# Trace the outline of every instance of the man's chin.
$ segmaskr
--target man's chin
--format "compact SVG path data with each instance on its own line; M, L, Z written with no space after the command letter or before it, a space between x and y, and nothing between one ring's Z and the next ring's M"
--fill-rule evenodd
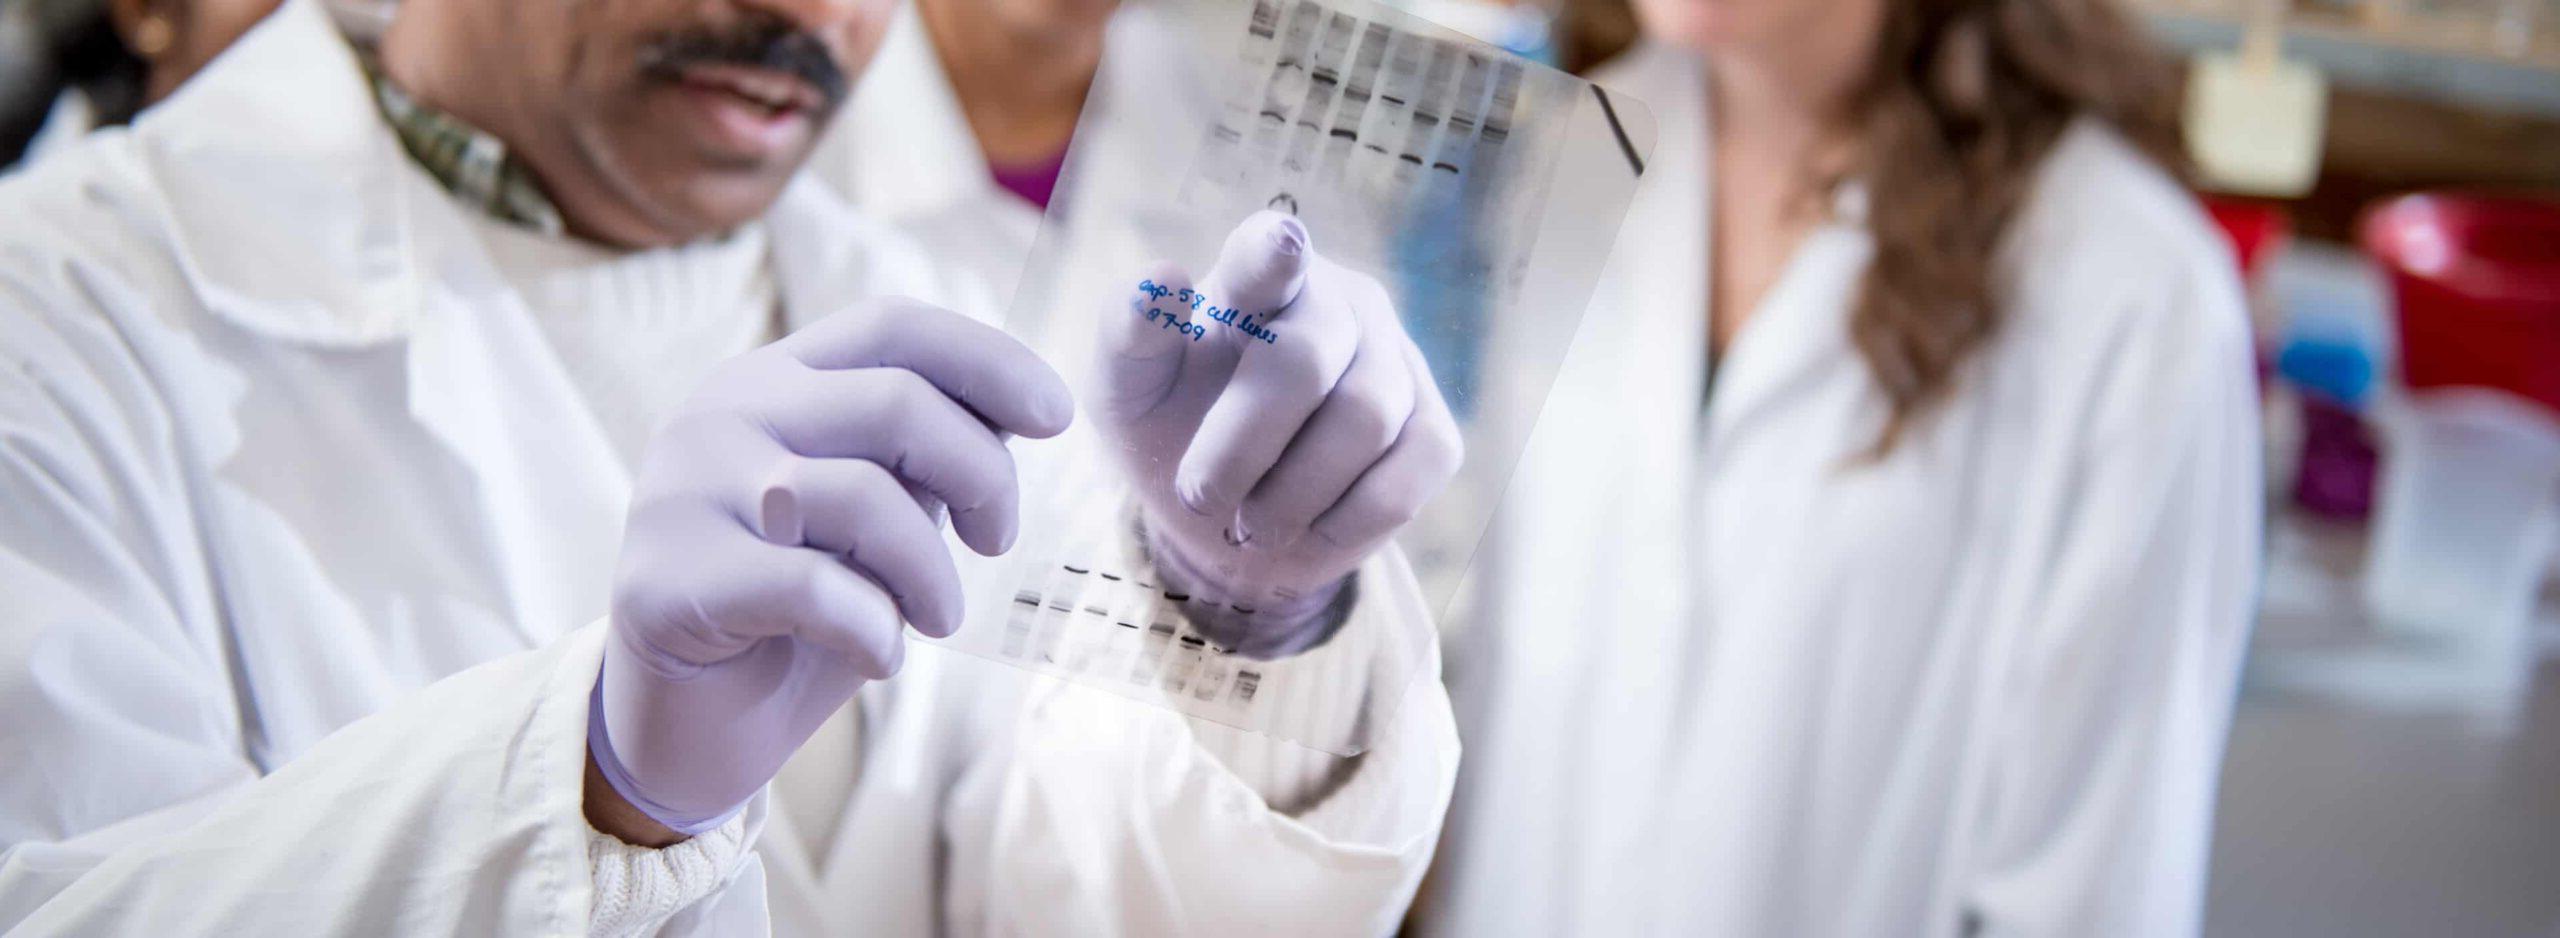
M789 171L760 163L747 170L710 168L697 164L682 171L631 179L627 190L628 211L609 213L629 221L579 233L596 240L633 248L651 248L671 246L724 235L766 215L781 196L800 161L790 162ZM573 212L572 229L582 228Z
M728 233L767 214L811 154L807 145L769 158L746 159L733 154L708 152L682 141L638 131L642 128L627 124L608 135L579 135L581 156L571 165L582 170L566 179L545 175L545 181L574 233L587 240L633 249L664 247ZM585 179L585 184L556 184Z
M753 183L717 184L707 186L711 191L694 191L671 215L676 221L668 227L675 243L684 243L724 235L765 216L779 199L788 181L788 176L778 179L759 180Z

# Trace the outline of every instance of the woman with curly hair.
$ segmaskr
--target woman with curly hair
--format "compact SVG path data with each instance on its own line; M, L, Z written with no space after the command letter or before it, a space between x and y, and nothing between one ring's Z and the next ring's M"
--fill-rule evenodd
M1646 38L1601 71L1601 82L1652 106L1661 138L1607 277L1559 379L1478 577L1481 613L1451 645L1468 761L1427 920L1437 934L2178 936L2197 930L2216 779L2257 575L2260 483L2249 339L2237 279L2218 236L2178 180L2174 76L2108 0L1635 0Z

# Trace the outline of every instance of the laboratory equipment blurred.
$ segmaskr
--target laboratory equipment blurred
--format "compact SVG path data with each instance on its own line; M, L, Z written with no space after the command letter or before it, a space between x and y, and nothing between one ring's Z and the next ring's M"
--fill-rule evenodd
M2390 455L2365 583L2367 599L2384 629L2469 644L2490 671L2483 680L2508 695L2528 677L2530 612L2560 531L2560 202L2416 194L2386 203L2364 223L2364 247L2388 270L2396 306L2404 396L2383 421Z
M2185 104L2185 130L2189 151L2203 184L2221 191L2277 196L2297 196L2310 188L2318 172L2327 91L2325 79L2317 68L2283 56L2283 0L2249 0L2240 49L2235 54L2214 50L2197 54L2188 77Z
M2546 934L2560 928L2560 773L2560 593L2554 593L2555 412L2543 387L2560 377L2551 339L2553 229L2546 220L2560 194L2560 2L2529 0L2133 0L2161 40L2199 56L2238 58L2269 47L2325 84L2316 172L2289 194L2237 186L2207 169L2198 180L2214 202L2282 216L2288 235L2269 249L2252 241L2254 218L2222 218L2252 276L2265 367L2271 551L2243 699L2225 760L2206 935Z
M2270 429L2299 439L2289 490L2295 515L2331 537L2354 540L2362 562L2345 565L2355 599L2346 610L2358 624L2308 648L2290 644L2281 632L2262 644L2252 668L2263 684L2460 717L2492 730L2509 730L2527 702L2535 662L2534 607L2560 546L2560 346L2554 257L2560 202L2538 197L2419 194L2387 201L2366 214L2359 233L2363 257L2317 249L2298 262L2285 291L2292 304L2277 359L2277 394L2298 401L2299 422ZM2288 599L2287 570L2279 564L2269 602L2280 607Z

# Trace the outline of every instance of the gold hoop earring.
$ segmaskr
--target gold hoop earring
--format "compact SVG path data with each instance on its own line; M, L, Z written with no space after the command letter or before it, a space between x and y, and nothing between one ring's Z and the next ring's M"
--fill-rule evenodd
M169 16L162 13L151 13L136 23L130 41L133 53L146 60L155 60L168 53L176 42L176 29Z

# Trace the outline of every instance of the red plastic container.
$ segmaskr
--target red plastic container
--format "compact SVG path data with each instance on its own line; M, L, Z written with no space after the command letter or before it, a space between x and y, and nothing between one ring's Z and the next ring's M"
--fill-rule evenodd
M2244 279L2254 280L2261 274L2264 264L2287 240L2290 227L2288 215L2280 204L2216 195L2204 195L2202 200L2211 217L2231 242L2235 259Z
M2400 371L2409 389L2462 386L2502 389L2536 402L2560 415L2560 201L2521 197L2419 194L2388 200L2370 211L2361 225L2363 248L2388 272L2395 297L2400 345Z

